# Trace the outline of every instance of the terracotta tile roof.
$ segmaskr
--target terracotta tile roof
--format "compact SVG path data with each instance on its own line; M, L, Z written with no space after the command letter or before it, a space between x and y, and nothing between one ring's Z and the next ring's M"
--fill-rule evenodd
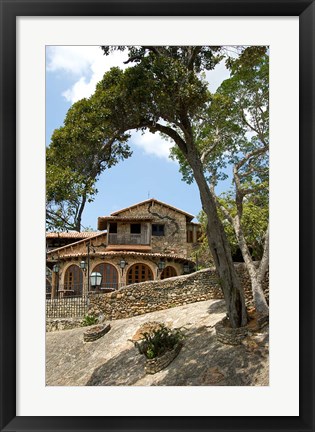
M75 238L80 239L92 237L101 233L97 232L77 232L73 231L71 232L46 232L46 238Z
M58 248L49 250L47 253L47 255L56 253L57 252L66 250L67 248L72 249L73 247L93 239L96 238L103 236L107 237L107 233L105 232L99 232L95 233L96 232L92 233L95 235L91 236L88 236L88 237L72 243L68 245L63 246Z
M101 252L90 253L90 257L104 257L127 256L144 257L157 258L172 259L180 261L186 261L184 262L195 263L191 260L179 255L173 254L150 253L144 253L133 251L117 251ZM87 253L72 253L60 256L60 259L70 259L83 257L87 255Z
M153 220L153 217L151 216L103 216L105 217L100 217L98 218L104 220L122 221L126 220L130 221L135 220Z
M152 202L160 204L169 208L173 210L181 213L187 216L188 218L193 219L195 216L188 213L182 210L163 202L153 198L146 200L132 205L129 207L124 208L119 210L112 213L111 212L111 216L115 216L120 214L120 213L141 205Z
M150 251L152 250L152 246L150 245L115 245L111 244L107 246L106 250L109 251Z

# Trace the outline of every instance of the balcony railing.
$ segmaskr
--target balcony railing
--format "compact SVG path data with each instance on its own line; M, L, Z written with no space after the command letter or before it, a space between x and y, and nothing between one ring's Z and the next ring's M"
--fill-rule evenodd
M148 245L150 244L149 237L148 235L143 233L139 234L124 234L110 233L108 236L108 243L112 245Z

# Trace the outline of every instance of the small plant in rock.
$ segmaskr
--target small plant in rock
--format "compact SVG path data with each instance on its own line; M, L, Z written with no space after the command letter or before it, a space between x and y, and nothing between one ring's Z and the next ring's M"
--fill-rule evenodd
M184 339L184 335L181 329L171 329L163 325L160 328L156 329L149 333L143 333L143 340L139 342L135 342L135 345L138 349L140 354L144 354L147 359L152 359L163 355L167 351L171 350L179 343Z
M95 324L98 323L98 319L97 317L93 315L90 315L86 314L82 321L82 326L90 326Z

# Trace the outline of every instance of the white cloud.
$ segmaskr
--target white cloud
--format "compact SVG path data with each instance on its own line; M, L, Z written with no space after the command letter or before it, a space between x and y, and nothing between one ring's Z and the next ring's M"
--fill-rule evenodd
M98 79L94 77L89 81L87 81L86 77L82 76L79 80L74 83L71 87L62 93L62 96L68 101L72 103L73 103L81 99L89 97L94 91L97 83L101 78Z
M169 158L170 150L173 145L173 143L169 141L163 140L158 133L154 134L147 132L143 134L140 132L135 132L133 135L133 141L132 139L133 144L143 150L147 155L153 155L166 160L174 163L174 161Z
M100 47L82 46L51 46L47 48L47 71L52 72L63 71L77 76L87 72L90 66L93 62L97 56L102 56L102 53Z
M228 70L226 69L224 61L221 61L213 70L205 72L206 78L206 79L209 83L209 88L212 93L214 93L224 80L229 78L230 74Z
M123 69L127 66L122 63L127 57L127 53L118 51L114 52L109 56L104 56L99 46L52 46L47 48L47 72L53 73L62 72L68 75L68 79L72 77L73 83L70 88L66 89L62 94L68 102L73 103L85 97L89 97L94 92L96 85L102 78L105 72L114 66L118 66Z

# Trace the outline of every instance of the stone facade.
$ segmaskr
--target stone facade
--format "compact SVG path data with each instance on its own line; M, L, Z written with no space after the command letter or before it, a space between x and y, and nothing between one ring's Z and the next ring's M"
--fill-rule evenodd
M47 254L47 264L48 274L46 282L46 298L56 298L85 296L93 290L99 293L111 290L116 290L125 285L151 280L157 280L181 275L194 268L195 263L189 259L192 246L196 244L199 225L191 222L194 216L154 199L150 199L103 217L98 217L98 228L107 232L99 232L84 239L56 249L49 250ZM91 287L90 276L94 271L102 271L102 285L98 287ZM58 271L53 272L54 264L58 264ZM82 261L86 266L85 270L80 269ZM160 265L166 267L164 272Z
M147 221L142 223L142 228L146 227L151 237L151 245L153 253L170 254L180 255L187 258L187 240L186 236L187 216L183 213L154 200L149 200L149 201L141 204L135 207L130 208L120 212L116 212L114 215L126 217L151 217L152 219L148 225ZM151 235L151 225L155 225L153 224L164 225L164 236L159 236Z

